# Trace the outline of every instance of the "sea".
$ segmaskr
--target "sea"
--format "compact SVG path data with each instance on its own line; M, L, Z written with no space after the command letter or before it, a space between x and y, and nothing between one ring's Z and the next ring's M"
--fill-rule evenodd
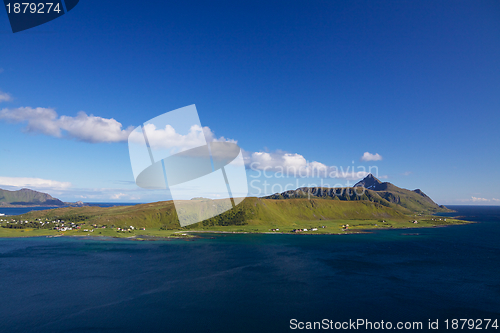
M36 211L54 209L61 207L45 206L39 206L37 207L0 207L0 214L7 216L19 215L27 213L31 211ZM136 205L136 203L111 203L99 202L97 203L85 203L89 206L107 207L118 206L125 206Z
M204 234L195 240L137 241L118 239L64 238L24 238L0 239L0 332L281 332L310 331L378 331L386 329L424 332L481 330L500 332L500 212L499 206L450 206L457 212L440 215L457 216L477 223L464 225L423 229L381 230L373 233L344 235Z

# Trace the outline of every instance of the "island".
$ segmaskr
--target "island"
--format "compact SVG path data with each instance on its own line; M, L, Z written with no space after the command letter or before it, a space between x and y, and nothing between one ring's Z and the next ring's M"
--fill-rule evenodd
M0 189L0 207L37 207L41 206L50 207L61 207L67 205L59 199L54 198L49 194L40 192L25 188L17 191L12 191Z
M127 238L141 240L164 238L189 238L198 233L269 233L292 234L342 234L363 233L381 229L400 229L430 227L438 227L471 223L456 218L435 216L435 213L454 212L443 206L438 205L420 189L411 191L380 180L370 174L352 187L334 188L305 187L260 198L248 197L232 209L209 219L184 227L180 226L173 201L167 201L129 206L99 207L91 206L59 208L41 211L34 211L18 216L0 216L0 237L57 236L94 236ZM195 198L199 203L200 210L206 205L217 204L218 200Z

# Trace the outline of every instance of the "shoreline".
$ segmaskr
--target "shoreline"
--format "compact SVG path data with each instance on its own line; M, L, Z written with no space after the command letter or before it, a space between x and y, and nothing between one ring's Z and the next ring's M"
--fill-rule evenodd
M61 208L72 207L74 206L68 205L62 205L64 206L56 205L13 205L7 204L9 205L0 205L0 209L5 208L37 208L42 207L52 209L57 208ZM80 206L76 206L74 207L79 207Z
M410 230L436 228L450 227L464 225L474 224L479 223L474 221L460 221L463 223L419 227L391 228L361 229L353 231L335 232L314 232L310 231L306 232L287 232L281 231L277 232L267 231L235 231L213 230L193 230L177 231L169 235L143 235L139 234L126 237L99 235L98 234L94 235L89 234L83 235L69 235L62 233L63 234L45 235L16 235L10 236L0 235L0 239L12 239L19 238L19 239L40 237L45 238L56 238L63 237L74 238L95 239L103 241L129 240L132 241L157 241L180 240L192 241L200 237L195 234L219 234L223 235L232 234L256 234L269 235L273 234L280 235L293 235L336 236L346 235L367 234L372 234L376 231L393 230ZM419 233L411 233L417 235ZM183 234L176 235L176 234L181 233Z

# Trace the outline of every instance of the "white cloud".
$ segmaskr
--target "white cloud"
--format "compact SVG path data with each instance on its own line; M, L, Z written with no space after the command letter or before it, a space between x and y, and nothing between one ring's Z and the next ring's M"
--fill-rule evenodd
M500 202L500 199L495 198L491 198L491 199L479 197L471 196L471 198L469 199L460 199L457 201L464 202L470 202L479 203L496 202Z
M231 142L236 144L237 142L237 141L233 139L229 139L222 136L223 137L216 138L214 133L210 128L205 126L204 128L203 126L203 130L207 142Z
M10 109L4 109L0 110L0 119L2 119L14 123L27 122L27 125L24 130L31 133L40 133L59 137L61 134L60 128L57 124L57 114L53 109L45 108L40 108L20 107L22 108Z
M73 138L78 140L92 143L103 142L119 142L126 141L133 128L122 129L122 124L112 118L108 119L92 115L88 115L82 111L78 113L76 117L64 116L59 117L54 109L48 108L41 108L22 107L13 109L4 109L0 110L0 119L14 123L28 123L24 130L30 133L39 133L56 137L62 137Z
M111 194L110 199L115 200L121 199L122 198L127 196L129 196L123 193L117 193L112 195Z
M88 115L81 110L76 117L61 116L58 122L60 124L60 128L66 131L68 135L79 140L93 143L100 142L119 142L126 141L130 132L132 131L133 127L130 127L126 129L122 129L122 124L114 119L108 119L92 115Z
M372 154L368 152L365 152L361 158L361 161L377 161L382 160L382 156L377 153L376 154Z
M257 169L262 170L274 170L278 171L281 167L288 168L291 170L296 169L306 168L308 166L306 159L302 155L284 152L279 150L273 153L265 152L256 152L250 153L246 152L245 157L246 164ZM316 166L319 168L324 167L326 168L326 165L320 163Z
M413 173L412 171L407 171L403 173L402 174L402 175L407 176Z
M4 120L12 123L26 123L25 132L49 135L49 136L71 138L90 143L109 142L126 142L130 133L133 141L141 142L142 138L134 139L138 132L132 132L133 126L123 129L123 124L112 118L108 119L92 115L88 115L82 111L78 113L76 117L66 116L65 115L59 116L55 110L51 108L41 108L21 107L13 109L4 109L0 110L0 120ZM145 128L151 147L156 149L167 148L171 148L179 151L203 145L207 142L231 142L236 143L236 141L222 137L216 138L212 130L208 127L192 126L189 133L185 135L178 134L172 126L168 125L165 128L157 129L154 124L146 124Z
M472 202L488 202L491 200L489 199L477 197L472 196L471 198Z
M145 124L142 130L143 131L133 130L129 136L129 143L134 142L132 143L144 144L144 133L147 138L149 145L153 152L158 151L161 155L163 150L167 150L169 155L171 155L194 148L204 146L208 143L213 142L226 142L237 143L237 141L231 139L227 139L223 137L217 138L210 128L197 125L191 126L188 133L183 135L177 132L171 125L167 125L163 128L158 128L153 124Z
M262 171L272 173L276 173L277 177L291 176L298 177L339 178L353 180L359 179L364 177L371 173L362 168L357 170L352 166L346 168L333 166L328 166L322 163L316 161L308 162L302 154L290 153L278 150L274 152L243 152L245 163L248 169Z
M12 123L26 123L24 131L29 133L42 134L60 138L74 139L90 143L109 142L125 142L129 140L140 143L144 141L142 133L133 130L132 126L125 129L121 123L112 118L104 118L92 115L88 115L82 111L74 117L63 115L59 116L53 108L42 108L20 107L12 109L5 108L0 110L0 119ZM340 178L354 180L362 178L371 173L363 168L357 170L352 166L345 169L341 167L329 166L317 161L308 162L303 155L295 153L289 153L278 150L272 153L266 152L243 152L246 168L275 172L282 176L287 175L302 177ZM171 154L204 145L208 142L228 142L237 143L237 141L223 137L217 138L210 128L193 125L187 134L180 134L171 125L167 125L163 128L158 128L153 124L146 124L144 127L151 149L169 149ZM365 152L361 160L366 161L375 161L382 160L382 155Z
M11 101L12 99L11 95L7 93L0 91L0 102L2 102ZM0 72L1 74L1 70Z
M0 185L4 186L8 186L22 188L26 187L27 188L39 188L62 189L66 189L72 186L70 182L62 182L53 180L49 180L38 178L13 177L0 177Z
M145 124L144 129L147 136L149 144L152 149L173 149L180 151L205 145L208 142L230 141L236 143L236 141L226 139L223 137L217 139L212 131L207 127L201 127L197 125L191 126L189 133L184 135L177 133L175 129L171 125L167 125L163 128L158 129L154 124ZM135 131L131 133L131 139L136 142L141 142L142 138L139 133Z

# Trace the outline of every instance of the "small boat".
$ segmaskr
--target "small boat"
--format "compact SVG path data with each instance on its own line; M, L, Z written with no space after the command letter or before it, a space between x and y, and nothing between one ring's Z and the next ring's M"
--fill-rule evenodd
M1 213L0 212L0 216L5 216L5 214Z

